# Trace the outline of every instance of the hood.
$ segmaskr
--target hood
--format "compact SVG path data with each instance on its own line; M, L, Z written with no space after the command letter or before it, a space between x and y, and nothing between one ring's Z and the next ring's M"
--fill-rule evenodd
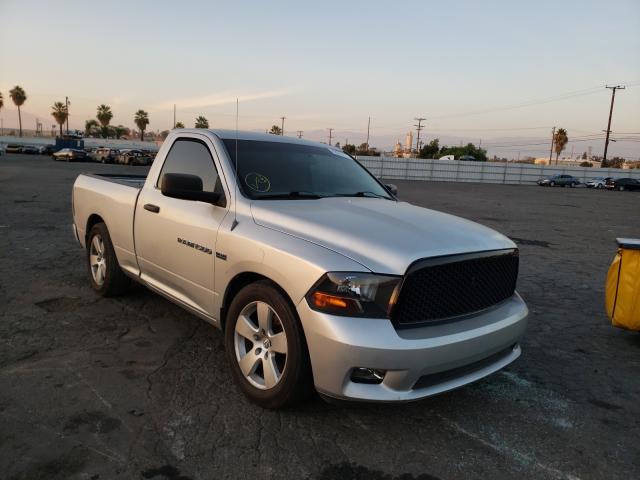
M515 244L505 236L479 224L454 216L405 203L373 198L324 198L315 200L272 200L254 201L251 206L254 221L259 225L286 233L328 248L352 259L374 272L402 275L409 265L418 259L436 256L510 248L515 248Z

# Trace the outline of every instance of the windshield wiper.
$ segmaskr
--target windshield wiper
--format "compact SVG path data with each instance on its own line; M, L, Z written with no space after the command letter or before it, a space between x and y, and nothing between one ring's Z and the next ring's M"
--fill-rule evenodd
M369 191L361 191L353 193L337 194L335 195L337 196L348 197L362 197L381 198L385 199L392 200L389 196Z
M323 196L312 192L298 191L293 191L289 192L277 193L257 196L256 199L260 200L261 199L317 199L324 198Z

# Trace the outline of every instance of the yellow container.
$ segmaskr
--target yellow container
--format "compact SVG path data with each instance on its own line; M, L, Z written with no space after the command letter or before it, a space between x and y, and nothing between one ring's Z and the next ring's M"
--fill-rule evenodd
M618 238L618 251L608 271L605 295L607 314L614 326L631 330L640 331L640 239Z

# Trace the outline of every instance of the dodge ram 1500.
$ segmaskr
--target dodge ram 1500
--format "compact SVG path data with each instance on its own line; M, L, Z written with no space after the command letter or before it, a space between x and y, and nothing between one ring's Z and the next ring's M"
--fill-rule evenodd
M83 174L76 179L72 196L74 233L86 253L90 284L99 295L110 296L123 293L132 278L221 329L234 379L249 399L267 408L277 408L299 401L315 388L323 396L341 399L390 402L415 400L461 386L491 374L515 360L521 353L519 341L526 327L527 307L515 289L519 262L517 246L505 236L473 222L399 201L392 186L381 183L354 159L332 146L283 136L220 130L174 130L163 144L147 176Z

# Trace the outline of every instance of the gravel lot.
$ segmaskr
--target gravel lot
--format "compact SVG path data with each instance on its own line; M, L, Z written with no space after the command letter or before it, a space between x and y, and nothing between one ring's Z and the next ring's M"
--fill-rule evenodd
M70 190L76 175L82 171L143 172L146 168L57 163L41 156L6 155L0 157L0 473L7 479L92 479L355 478L359 479L562 478L637 478L640 471L640 335L611 328L603 310L603 281L619 235L640 237L640 193L493 185L414 182L397 182L402 199L481 222L514 238L521 248L521 272L518 288L530 307L530 326L523 344L523 356L506 370L480 382L434 398L404 406L330 405L317 398L295 410L268 412L248 403L232 382L219 331L140 286L118 299L101 299L90 290L82 252L71 235Z

